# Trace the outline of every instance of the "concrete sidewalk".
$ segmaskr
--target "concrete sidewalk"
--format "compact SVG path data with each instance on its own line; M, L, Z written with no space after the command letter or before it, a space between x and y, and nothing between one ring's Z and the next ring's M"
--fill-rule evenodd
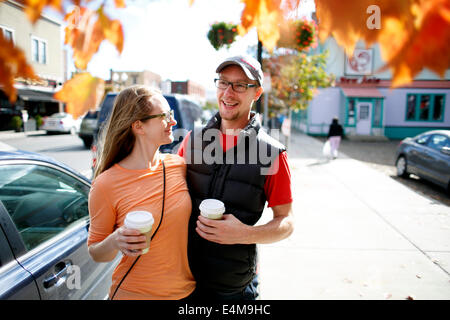
M412 299L450 299L450 207L418 194L384 174L361 162L352 159L341 153L338 159L327 162L322 155L322 143L314 138L294 132L289 152L294 198L295 231L288 239L269 245L259 245L259 270L261 299L374 299L378 300L389 299L395 300ZM271 218L271 210L266 210L260 223L264 223Z

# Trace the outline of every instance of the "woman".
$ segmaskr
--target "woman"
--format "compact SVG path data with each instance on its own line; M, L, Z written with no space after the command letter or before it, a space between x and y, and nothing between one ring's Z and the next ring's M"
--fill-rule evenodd
M159 91L142 86L132 86L122 91L116 98L111 115L103 133L103 145L95 172L89 199L90 224L88 243L90 256L97 262L105 262L113 260L119 251L124 255L112 276L112 285L110 289L110 298L117 299L182 299L190 295L195 289L195 282L189 268L187 257L187 242L188 222L191 211L191 201L185 180L186 168L183 158L176 155L159 153L159 146L173 142L172 127L176 124L167 102ZM146 245L146 238L137 230L127 228L123 225L126 213L137 210L144 210L152 213L155 221L151 232L154 233L161 219L160 228L151 243L148 253L140 255ZM165 199L163 219L161 220L164 178L163 167L165 174ZM133 265L139 255L139 260Z
M338 118L334 117L330 126L329 131L327 137L329 139L330 143L331 151L331 155L333 159L337 158L338 154L338 151L341 140L343 136L343 130L342 126L338 123Z

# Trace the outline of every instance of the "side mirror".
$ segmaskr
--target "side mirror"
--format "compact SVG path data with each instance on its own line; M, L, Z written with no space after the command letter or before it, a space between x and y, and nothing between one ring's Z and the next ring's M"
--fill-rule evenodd
M442 147L440 151L445 154L448 155L450 155L450 147Z

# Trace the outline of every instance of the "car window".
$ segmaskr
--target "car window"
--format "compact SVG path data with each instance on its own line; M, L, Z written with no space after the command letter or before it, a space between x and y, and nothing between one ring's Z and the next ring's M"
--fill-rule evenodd
M450 143L449 139L446 136L442 135L436 134L431 136L427 144L427 146L437 150L441 150L444 147L450 147Z
M33 164L20 164L16 165L0 165L0 199L10 215L18 230L27 249L30 250L68 228L75 222L88 217L88 201L89 187L75 178L61 171L45 166Z
M112 110L112 109L116 95L111 95L107 94L102 104L99 114L98 119L99 125L102 125L107 119Z
M83 119L96 119L98 115L98 111L88 111L85 115Z
M415 141L419 144L426 144L430 136L431 135L421 135L423 136L419 136L418 139L417 137Z

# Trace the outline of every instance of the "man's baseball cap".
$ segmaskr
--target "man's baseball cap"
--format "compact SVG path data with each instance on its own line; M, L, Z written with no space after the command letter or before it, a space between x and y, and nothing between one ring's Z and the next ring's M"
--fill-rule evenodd
M230 57L223 61L217 68L215 73L220 73L224 68L230 65L237 65L241 67L249 79L258 81L259 85L261 86L263 82L264 77L262 69L260 64L257 60L250 56L243 55L236 56Z

